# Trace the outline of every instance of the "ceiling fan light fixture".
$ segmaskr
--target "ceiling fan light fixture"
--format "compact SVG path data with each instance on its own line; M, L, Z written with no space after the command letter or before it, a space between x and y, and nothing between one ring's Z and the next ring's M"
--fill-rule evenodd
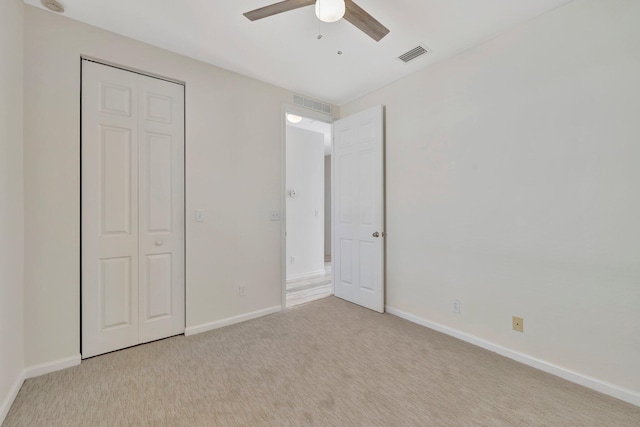
M346 9L344 0L316 0L315 11L316 15L321 21L329 23L338 21L344 16Z

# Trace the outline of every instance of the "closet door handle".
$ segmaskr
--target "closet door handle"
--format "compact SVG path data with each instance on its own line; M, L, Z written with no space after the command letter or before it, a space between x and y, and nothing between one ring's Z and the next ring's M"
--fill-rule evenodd
M163 245L163 241L161 240L157 240L155 243L156 246L161 246Z

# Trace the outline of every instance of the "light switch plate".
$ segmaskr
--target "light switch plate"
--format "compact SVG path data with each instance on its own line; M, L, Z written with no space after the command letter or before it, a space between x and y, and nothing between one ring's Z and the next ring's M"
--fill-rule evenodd
M198 222L204 222L204 214L203 210L199 209L195 211L195 221Z

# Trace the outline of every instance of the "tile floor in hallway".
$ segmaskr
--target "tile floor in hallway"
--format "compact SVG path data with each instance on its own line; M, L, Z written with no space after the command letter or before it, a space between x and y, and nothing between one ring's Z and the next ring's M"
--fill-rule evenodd
M332 295L331 270L331 262L325 259L325 273L320 275L302 279L287 281L286 288L286 304L287 308L326 297Z

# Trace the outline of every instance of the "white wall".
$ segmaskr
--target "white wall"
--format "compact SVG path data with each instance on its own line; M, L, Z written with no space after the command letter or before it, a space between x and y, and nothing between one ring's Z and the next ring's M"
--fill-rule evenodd
M331 175L331 156L329 155L324 157L324 192L325 190L324 199L324 210L325 214L324 233L324 252L325 256L330 256L332 247L331 246Z
M3 0L0 4L0 425L20 384L23 368L23 268L23 160L22 137L23 106L22 93L23 67L23 5L21 0Z
M386 303L392 308L629 390L640 396L640 55L640 2L633 0L578 0L523 26L340 108L344 116L377 104L386 104L387 284ZM511 315L524 316L524 335L511 330ZM454 299L461 300L462 314L451 312Z
M324 134L294 127L286 126L286 218L287 236L286 275L287 279L292 279L320 274L324 274ZM289 193L294 188L296 192L296 197L290 197Z
M281 305L280 222L270 222L270 211L280 209L282 136L281 123L282 104L293 102L291 92L47 12L27 6L25 10L25 196L26 210L25 357L27 366L73 356L79 353L80 326L79 321L80 199L79 136L80 110L80 56L85 55L186 82L186 323L188 328L207 327L217 321ZM206 222L194 223L195 209L205 210ZM238 296L238 285L246 286L246 297Z

